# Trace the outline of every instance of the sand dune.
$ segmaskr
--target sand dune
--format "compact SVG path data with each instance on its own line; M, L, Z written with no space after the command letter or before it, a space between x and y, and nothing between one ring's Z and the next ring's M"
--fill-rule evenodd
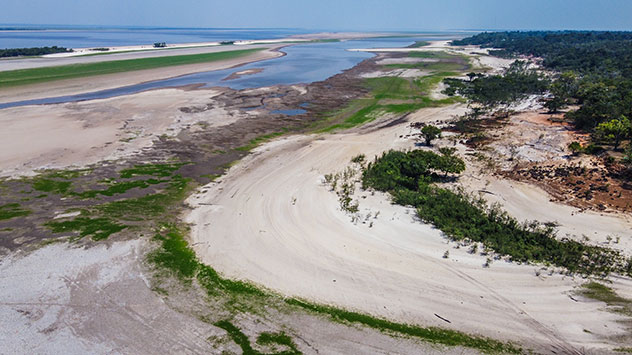
M336 195L322 183L323 175L342 170L356 154L363 153L370 157L390 148L404 149L412 147L413 142L399 137L411 132L407 123L377 130L381 122L370 125L357 132L316 137L295 136L267 144L233 168L219 183L204 187L204 192L193 196L187 201L196 208L186 218L194 225L192 231L193 244L204 262L231 277L250 280L288 295L302 297L411 323L448 327L502 339L516 340L544 351L576 352L580 348L604 347L602 336L613 335L624 331L617 315L597 311L603 305L597 302L575 301L569 297L576 286L584 281L554 274L535 275L536 266L519 265L498 261L484 269L485 257L470 254L447 243L439 231L418 221L410 209L390 204L386 195L361 192L359 199L361 214L371 213L370 223L352 223L350 216L340 210ZM464 108L452 107L422 110L411 117L418 121L445 119ZM616 285L630 291L632 283L627 279ZM451 254L448 259L441 258L446 249ZM451 320L450 325L435 315Z

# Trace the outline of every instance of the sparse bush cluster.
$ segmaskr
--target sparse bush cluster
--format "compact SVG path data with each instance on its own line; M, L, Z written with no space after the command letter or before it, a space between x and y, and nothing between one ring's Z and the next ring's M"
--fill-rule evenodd
M614 272L625 274L632 274L632 260L627 260L615 250L588 245L564 238L561 240L555 239L555 228L537 223L520 223L496 206L488 206L484 200L466 194L462 191L453 191L435 186L431 183L440 179L439 172L458 174L463 169L451 169L452 164L460 159L454 156L450 158L451 163L446 163L446 157L427 151L414 150L409 152L389 151L367 165L362 178L364 188L373 188L380 191L390 192L396 204L415 206L421 219L437 227L453 240L467 240L478 242L500 254L508 256L510 260L522 262L539 262L548 263L563 267L570 273L595 274L604 275Z
M353 200L353 195L355 192L355 185L357 181L357 177L358 171L352 167L348 167L342 172L331 174L326 174L324 177L324 181L327 185L331 186L331 190L335 192L338 196L340 204L342 210L351 214L356 214L359 210L359 203Z

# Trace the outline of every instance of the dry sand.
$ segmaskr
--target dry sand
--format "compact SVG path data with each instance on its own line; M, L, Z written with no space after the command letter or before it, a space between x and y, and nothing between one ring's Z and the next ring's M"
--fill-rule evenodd
M175 311L166 304L150 289L140 266L147 245L139 240L89 248L74 248L60 244L43 248L25 256L16 253L0 260L0 342L2 354L47 354L178 353L203 353L211 350L207 337L222 335L222 331L198 320Z
M182 128L198 123L203 124L208 128L229 124L235 120L238 116L229 115L224 109L217 107L198 114L182 114L180 107L206 105L212 102L211 98L220 92L213 90L200 90L162 89L108 99L53 105L27 106L0 110L0 124L3 128L0 132L0 176L15 176L32 174L34 170L46 168L65 168L71 166L79 167L105 160L115 159L130 155L150 146L160 135L175 136Z
M240 353L239 347L227 337L225 331L199 320L195 311L198 306L207 310L214 305L203 303L204 297L189 290L168 289L175 296L167 298L152 290L147 273L142 265L147 251L152 249L145 239L104 244L85 249L62 244L50 245L28 254L14 253L0 260L0 354L203 354ZM391 337L373 330L336 324L324 318L305 314L286 314L277 312L263 318L256 316L240 316L238 325L253 343L261 332L282 330L290 333L300 350L305 354L427 354L474 354L478 352L460 348L446 348L420 343L414 340Z
M202 193L190 197L188 201L195 208L186 219L193 224L192 237L196 252L204 261L229 277L250 280L285 294L336 305L410 323L447 327L501 339L518 341L545 352L573 353L582 348L603 350L607 343L603 337L622 333L621 316L599 311L605 304L581 299L577 302L569 297L583 280L543 272L538 278L535 274L538 266L517 265L501 261L494 262L490 268L484 268L485 257L471 254L448 243L438 230L417 220L409 208L391 205L386 195L361 192L360 209L363 216L371 212L370 223L352 223L350 216L340 210L336 195L323 184L323 175L344 169L352 157L360 153L372 157L389 148L402 149L411 148L414 142L399 137L411 133L407 123L379 129L376 122L356 132L316 137L295 136L266 144L234 167L217 183L205 186ZM465 108L452 106L444 108L422 110L409 117L415 121L446 119ZM632 294L632 280L622 279L615 282L614 287L626 295ZM528 197L511 195L512 202L520 205L534 203ZM591 222L608 228L610 220L595 216ZM448 259L441 258L446 250L451 254ZM569 224L581 219L569 216ZM436 315L451 320L450 324L439 319Z

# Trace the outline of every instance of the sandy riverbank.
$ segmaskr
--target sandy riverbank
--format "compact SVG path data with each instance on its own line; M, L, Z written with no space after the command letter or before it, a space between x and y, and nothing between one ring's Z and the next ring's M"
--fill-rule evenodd
M15 176L32 174L34 170L45 168L63 168L71 166L83 166L101 161L120 158L134 154L149 146L162 135L175 136L183 127L204 123L206 129L228 124L234 121L234 117L221 108L206 111L201 114L186 114L180 111L179 107L196 106L204 106L212 102L212 97L220 93L215 90L203 90L162 89L107 99L54 105L25 106L0 110L0 124L4 127L0 132L0 176Z
M256 40L251 40L233 41L232 44L223 44L217 41L211 42L180 43L178 44L166 44L165 47L157 48L152 45L119 46L103 47L98 48L93 47L85 48L74 48L72 52L57 53L41 56L44 58L62 58L73 57L97 54L110 54L124 52L146 52L150 51L158 53L165 54L165 49L173 50L174 49L188 49L204 47L209 47L222 46L222 48L232 48L236 46L266 44L274 44L300 42L310 41L308 39L290 38L284 38L282 39ZM102 49L107 47L107 51Z
M110 89L156 80L165 79L199 72L226 69L258 61L275 58L285 55L278 49L284 45L267 45L260 47L265 49L238 58L195 64L134 71L121 73L49 82L45 83L0 89L1 102L7 102L38 99L54 96L63 96ZM229 50L221 46L221 50ZM134 56L138 58L139 53ZM0 110L1 115L3 110Z
M350 216L340 210L336 195L322 182L324 174L343 170L353 156L363 152L369 158L387 149L409 149L415 142L400 137L411 132L407 123L372 130L370 126L353 133L313 137L295 136L265 145L234 167L219 183L206 186L205 192L191 197L188 201L195 209L187 218L193 225L192 236L196 251L203 261L231 277L251 280L285 294L337 305L405 322L446 327L503 339L516 340L545 351L557 350L567 353L583 348L604 347L602 337L624 332L620 316L599 311L600 303L585 301L577 302L570 298L575 288L585 280L554 275L535 276L536 266L518 265L499 261L484 269L485 257L470 254L447 243L438 230L417 221L412 210L390 204L383 194L360 193L360 210L363 216L371 212L370 223L352 223ZM423 110L411 116L412 121L447 119L464 108L452 107ZM614 286L628 294L632 291L632 282L620 279ZM529 204L529 195L522 196L510 196L515 204ZM607 224L608 220L594 219L593 223ZM446 249L451 254L448 259L441 258ZM450 325L438 318L435 314L450 320Z

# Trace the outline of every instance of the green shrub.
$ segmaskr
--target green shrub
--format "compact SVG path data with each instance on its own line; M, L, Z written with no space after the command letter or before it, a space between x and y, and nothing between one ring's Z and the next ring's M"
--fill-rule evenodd
M416 207L418 216L424 221L432 224L454 240L469 240L482 243L499 254L508 256L513 260L524 262L534 261L554 264L565 268L570 272L604 275L613 272L628 274L632 273L632 260L626 260L621 254L611 249L587 245L568 239L556 240L554 228L534 223L522 224L497 207L488 207L482 199L476 199L468 195L431 185L432 180L438 179L434 172L448 170L441 162L444 157L431 152L417 150L406 153L394 151L389 151L368 165L363 174L362 182L364 187L390 192L395 203Z

